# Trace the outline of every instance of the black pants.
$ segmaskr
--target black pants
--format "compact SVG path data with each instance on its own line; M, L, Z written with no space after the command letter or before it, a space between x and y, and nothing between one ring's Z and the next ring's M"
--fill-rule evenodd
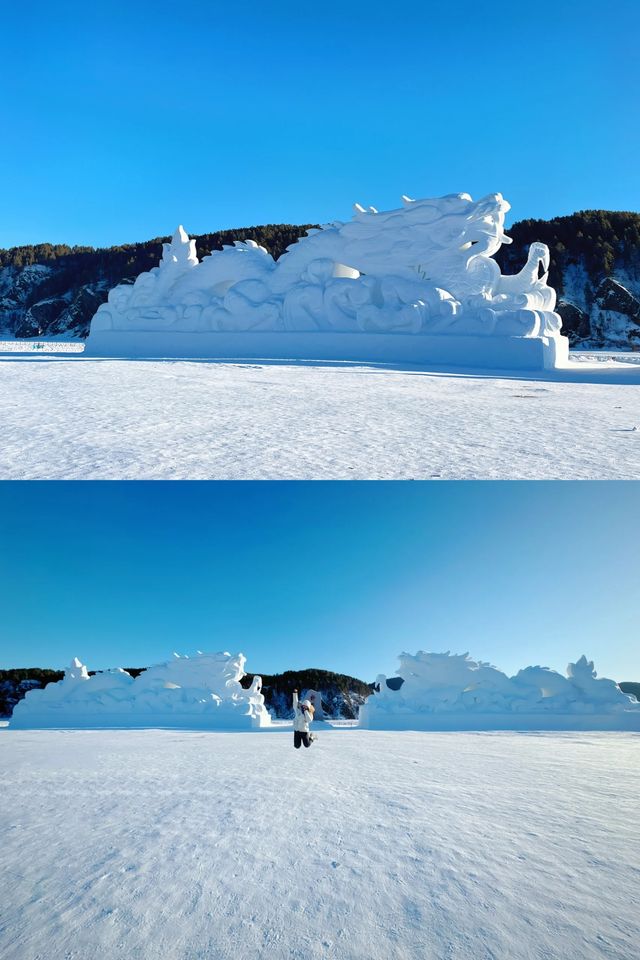
M294 731L294 748L299 749L302 743L307 749L311 744L310 735L308 732Z

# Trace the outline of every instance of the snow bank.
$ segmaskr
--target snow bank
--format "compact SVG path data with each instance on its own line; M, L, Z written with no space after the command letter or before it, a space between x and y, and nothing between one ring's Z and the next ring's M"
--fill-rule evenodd
M257 675L247 691L239 683L244 674L245 657L241 653L233 655L228 653L199 654L185 658L175 654L173 660L150 667L135 679L120 668L89 675L86 667L75 657L62 680L29 692L16 706L10 724L12 728L91 728L126 726L200 727L210 729L240 730L270 726L271 720L261 692L262 680Z
M607 730L640 730L640 703L623 693L614 681L597 677L593 663L582 656L577 662L568 664L566 677L546 667L529 666L511 678L490 664L472 660L468 654L457 655L419 651L416 655L401 653L398 674L403 683L396 689L391 689L384 675L379 675L376 682L379 688L360 710L360 726L373 729L454 730L492 729Z
M491 194L477 201L464 193L417 201L403 196L403 207L384 212L356 205L352 221L330 223L292 244L278 262L253 240L239 241L198 261L195 244L180 225L164 248L160 266L141 274L133 284L118 284L93 317L85 351L91 355L138 357L245 357L434 363L498 369L538 369L556 367L568 358L568 341L560 335L561 318L555 311L556 293L548 284L549 250L543 243L532 243L526 265L517 275L503 276L494 257L503 243L511 243L504 231L505 213L511 208L500 194Z

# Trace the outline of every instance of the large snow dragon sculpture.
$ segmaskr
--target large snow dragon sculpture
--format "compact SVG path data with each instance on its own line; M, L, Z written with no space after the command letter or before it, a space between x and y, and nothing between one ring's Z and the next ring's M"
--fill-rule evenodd
M122 284L113 289L92 320L92 331L120 330L135 331L324 331L536 337L558 336L562 319L554 312L556 293L548 284L549 249L542 243L532 243L527 263L518 274L504 277L493 257L503 243L511 243L504 230L505 213L511 208L500 194L491 194L476 202L464 192L437 199L414 200L403 196L403 207L385 212L356 206L352 221L331 223L300 238L276 263L267 250L253 241L237 242L198 261L194 242L180 226L164 250L160 266L139 276L134 284Z
M640 730L640 706L631 695L625 694L613 680L598 677L593 662L583 656L567 667L566 676L547 667L529 666L510 677L489 663L474 660L466 653L461 655L420 651L413 655L405 652L400 655L399 683L390 686L385 675L378 675L376 682L377 690L360 710L361 726L382 729L435 729L443 718L452 718L451 729L500 729L618 729ZM474 717L486 718L474 728Z
M174 654L170 661L149 667L135 678L121 668L99 672L92 676L78 658L73 659L62 680L49 684L43 689L32 690L16 705L11 724L13 728L131 726L203 727L213 729L258 729L270 726L271 718L266 708L260 676L255 676L249 690L241 685L246 659L242 653L201 653L189 657Z

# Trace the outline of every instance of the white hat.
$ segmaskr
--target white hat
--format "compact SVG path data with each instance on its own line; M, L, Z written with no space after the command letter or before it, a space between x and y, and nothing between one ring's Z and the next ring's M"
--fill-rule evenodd
M302 701L302 706L311 707L311 702L307 699L306 699Z

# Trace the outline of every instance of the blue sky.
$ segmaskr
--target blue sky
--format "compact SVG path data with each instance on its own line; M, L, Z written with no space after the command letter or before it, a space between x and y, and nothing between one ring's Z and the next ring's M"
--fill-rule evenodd
M198 649L244 651L248 670L270 672L316 666L373 679L378 672L394 673L401 650L466 651L511 672L533 662L561 669L584 653L595 660L600 675L640 680L637 571L640 567L640 508L636 483L161 483L44 483L0 483L0 666L64 666L76 654L92 668L144 665Z
M0 246L47 241L102 245L146 239L171 232L179 221L192 233L269 222L313 222L348 218L354 201L384 209L397 205L400 194L433 196L465 190L476 196L500 190L513 204L512 218L547 217L586 208L640 210L637 42L640 29L640 5L634 0L559 0L548 6L510 0L388 3L326 0L320 4L246 2L177 4L171 0L33 0L28 4L4 4L0 26L3 144L0 161L3 202Z

